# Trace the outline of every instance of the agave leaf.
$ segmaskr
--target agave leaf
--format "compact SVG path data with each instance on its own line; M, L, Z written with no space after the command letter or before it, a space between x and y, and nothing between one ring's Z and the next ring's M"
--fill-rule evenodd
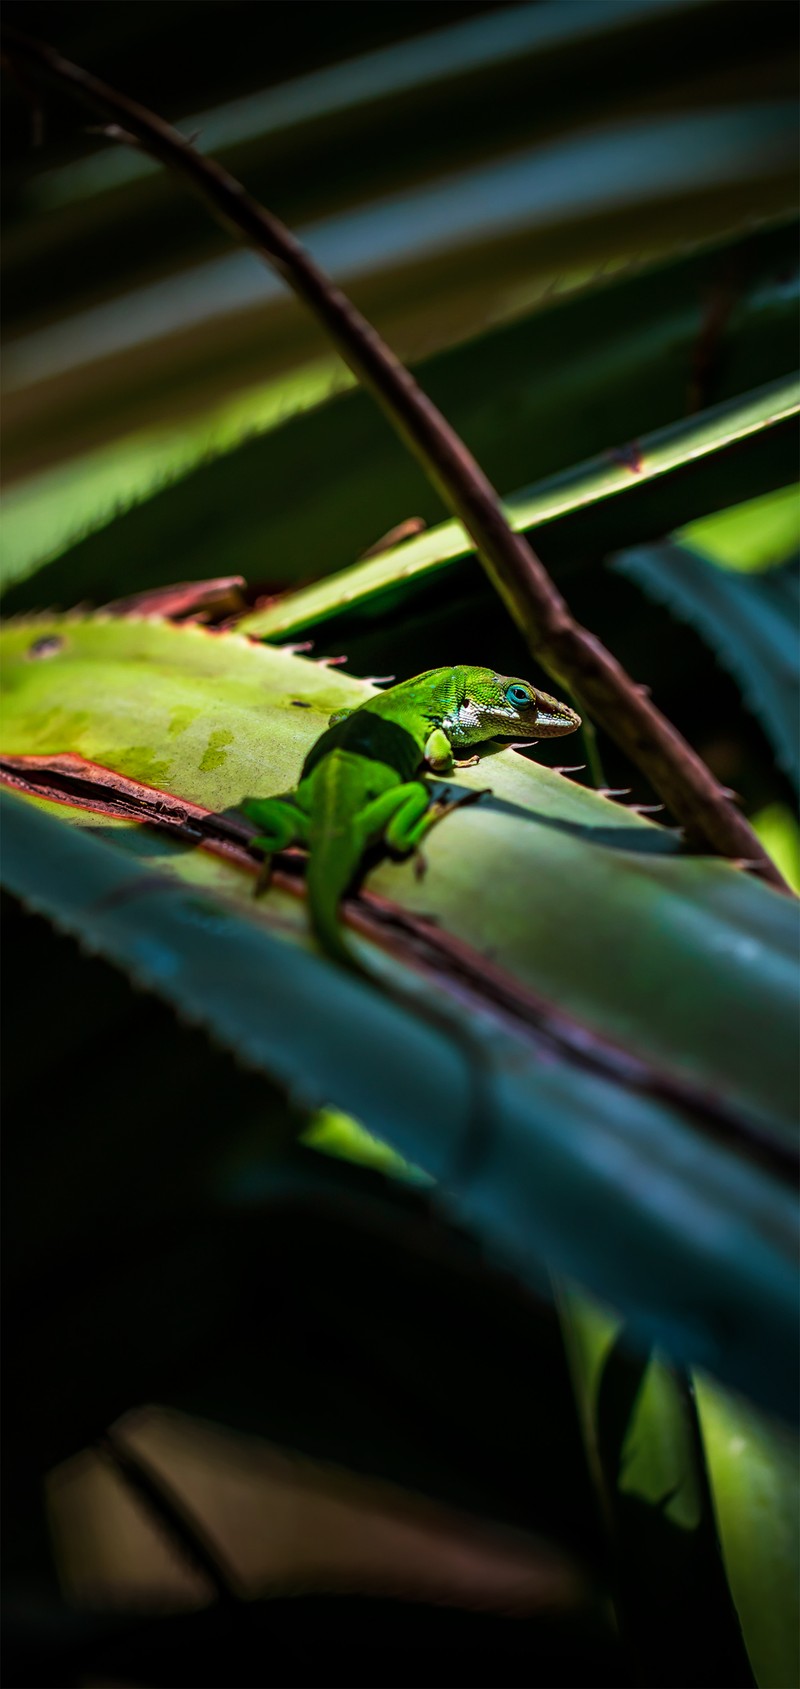
M665 1061L766 1118L794 1120L793 1042L789 1033L795 907L720 861L677 857L674 834L514 752L496 750L475 769L460 769L454 786L492 791L433 832L426 850L431 869L420 882L412 864L379 863L369 885L419 918L427 915L529 987L650 1058ZM1 636L7 697L1 741L4 756L59 754L66 751L219 813L231 809L250 793L268 794L292 787L306 751L334 709L363 701L372 690L365 683L282 650L260 647L240 637L153 621L77 616L11 624ZM747 999L747 1024L731 1049L730 1028ZM664 919L663 899L676 911L674 935ZM491 899L474 899L476 879L491 889ZM760 967L758 1001L753 1001L753 966ZM216 876L229 870L213 861L203 871ZM764 1074L764 1047L770 1049L769 1075ZM566 895L571 920L561 917Z
M308 1104L332 1098L442 1182L441 1205L480 1237L490 1253L540 1289L544 1259L628 1313L633 1343L661 1342L675 1355L698 1361L777 1410L791 1413L795 1403L789 1352L795 1319L793 1200L775 1181L693 1133L666 1109L578 1069L544 1068L508 1045L495 1047L491 1152L466 1190L451 1184L463 1147L467 1079L458 1048L423 1022L292 942L276 908L262 921L236 911L227 888L223 897L166 873L167 852L154 869L80 827L68 827L27 801L3 798L5 884L26 903L129 972L135 983L155 991L254 1065L261 1067Z
M774 1133L794 1116L790 1019L795 986L793 905L723 863L678 859L660 829L513 753L501 752L489 761L493 797L456 814L432 836L425 883L403 867L381 866L369 883L418 920L434 920L496 965L635 1057L656 1060ZM732 1155L670 1108L561 1049L544 1061L501 1021L487 1044L484 1011L473 1021L469 1004L463 1010L488 1055L493 1096L491 1141L470 1184L449 1189L446 1200L494 1251L538 1284L543 1258L621 1308L638 1340L659 1341L747 1388L756 1355L762 1399L786 1406L781 1331L795 1309L786 1230L793 1223L792 1202L769 1175ZM424 1014L448 986L407 974L408 1011L356 979L344 979L312 950L299 901L279 889L256 905L241 868L118 823L99 828L91 812L11 800L4 838L5 882L23 899L150 987L305 1102L343 1108L424 1171L451 1188L463 1146L470 1073L462 1047ZM365 695L362 685L281 652L191 627L74 617L13 626L5 635L5 752L17 755L71 750L220 812L250 792L285 788L330 706ZM375 971L390 969L385 954L363 947ZM458 776L485 786L486 769Z
M341 1159L350 1164L376 1169L390 1177L412 1185L425 1186L430 1183L429 1177L420 1169L406 1162L386 1144L377 1139L349 1117L330 1110L320 1110L302 1136L304 1144L335 1159Z
M518 6L446 23L448 27L397 41L390 38L415 24L410 15L376 28L389 45L340 63L324 64L326 52L344 53L361 30L342 24L335 36L314 35L318 70L282 84L253 91L252 70L265 62L280 75L271 37L256 15L243 19L238 74L241 96L220 107L184 116L184 133L199 134L202 147L222 154L255 194L270 198L279 179L283 212L292 224L331 212L329 183L335 182L335 209L363 204L396 189L499 155L527 141L556 140L591 123L614 122L665 109L736 104L743 118L749 101L779 96L790 83L780 76L781 56L794 45L790 25L779 8L759 6L758 28L728 34L719 27L718 5L695 0L608 0L603 4ZM63 315L64 305L84 293L87 263L99 286L129 285L131 274L152 275L219 249L220 233L195 215L181 188L137 154L121 148L85 148L89 155L60 169L47 166L62 156L55 145L25 159L25 176L9 209L12 231L6 242L6 311L16 317ZM737 181L734 158L728 158L736 210L749 202L764 216L766 180L756 198L752 178L764 175L763 139L771 113L765 108L758 152L749 151ZM180 53L167 20L152 37L168 66ZM658 177L681 171L669 148L658 161ZM732 209L714 197L708 211L716 221L724 208L729 227ZM130 78L130 53L119 34L117 48ZM192 71L179 78L181 102L192 85ZM114 41L104 41L109 70L114 71Z
M77 459L70 459L7 488L2 501L3 551L0 561L0 582L4 592L77 539L115 522L122 512L172 486L187 474L255 434L264 435L294 412L317 403L349 379L332 357L283 374L190 420L138 430ZM124 568L117 574L109 570L106 589L113 591L117 581L130 578Z
M686 547L673 544L631 550L617 556L612 565L681 618L691 623L701 634L722 663L740 684L746 703L761 722L778 761L797 786L800 781L800 655L797 638L800 587L796 559L760 575L746 575L720 569Z
M621 537L662 535L691 513L721 506L729 496L731 464L736 463L738 490L781 486L791 477L800 392L796 375L647 436L630 447L608 452L508 497L505 508L514 530L531 533L548 558L589 549L593 555L615 549ZM240 631L267 639L286 639L344 611L371 614L389 601L393 604L471 555L471 546L462 525L452 520L334 576L278 600L242 619Z
M624 1348L624 1328L619 1320L567 1286L556 1290L587 1446L603 1508L615 1544L619 1574L616 1596L619 1625L641 1667L645 1681L752 1685L752 1677L720 1557L703 1450L688 1381L656 1354L635 1359Z
M797 1682L800 1677L800 1601L800 1546L798 1527L800 1504L797 1449L783 1429L702 1377L697 1386L700 1416L713 1487L714 1501L726 1569L757 1683L764 1689Z
M596 92L610 104L615 92L607 79L599 90L575 87L574 77L564 73L562 88L553 90L550 55L564 55L573 69L590 62L595 70L598 47L606 45L614 72L624 86L619 59L635 55L636 69L656 79L663 74L664 47L676 56L688 34L697 49L697 29L710 26L709 8L691 0L609 0L600 11L591 4L573 5L568 12L557 6L523 5L467 19L329 65L288 81L182 117L179 124L187 133L201 133L204 149L227 158L251 147L263 173L267 157L291 172L290 150L304 128L313 126L321 147L329 150L339 124L368 123L370 133L393 112L393 104L412 94L417 127L438 116L435 139L441 148L445 109L448 131L460 115L462 127L475 128L474 95L477 74L485 100L487 83L492 92L492 126L509 119L509 76L524 74L526 90L531 96L531 75L539 71L539 120L544 99L550 102L560 124L576 104L585 116L588 96ZM128 183L158 176L158 166L138 152L108 149L35 176L26 197L32 206L55 214L60 207L104 195L103 214L110 220L116 211L111 194ZM638 56L656 18L661 60L641 62ZM360 145L352 165L367 173L375 170L375 159ZM457 143L463 149L464 135L460 128ZM717 57L723 44L715 38ZM403 135L408 144L419 137Z
M92 1440L117 1415L143 1399L173 1403L285 1444L549 1536L582 1558L599 1561L601 1545L554 1311L490 1270L479 1248L435 1213L426 1195L299 1147L291 1140L291 1120L260 1072L248 1071L96 958L85 956L40 920L20 914L4 936L6 964L30 989L38 991L39 1034L35 1050L16 1051L17 1016L7 1028L6 1171L14 1178L15 1204L6 1233L8 1357L15 1354L15 1482L24 1457L38 1474ZM31 1122L30 1077L34 1063L39 1094L60 1100ZM329 1367L326 1356L348 1347L349 1367ZM530 1457L530 1435L547 1454L546 1469ZM491 1377L480 1357L492 1345ZM451 1402L462 1404L454 1431Z
M290 378L280 377L183 427L107 445L78 462L31 477L6 495L3 579L6 588L67 547L67 555L50 564L39 582L9 597L9 609L111 597L125 578L130 590L174 579L176 557L182 574L196 578L218 574L223 565L275 586L347 565L392 524L416 511L430 523L443 515L436 495L363 393L349 393L272 428L277 413L314 406L336 380L332 364L321 364ZM776 228L625 277L596 276L579 291L507 325L425 361L417 370L423 385L468 442L495 483L508 492L615 444L668 425L692 404L726 399L786 373L795 364L796 236L794 226ZM114 502L138 506L114 520ZM113 532L91 534L111 521Z
M776 493L733 506L685 527L673 536L676 542L727 568L745 571L758 571L775 567L800 550L800 489L795 482Z
M791 888L800 896L800 827L794 811L785 803L773 803L759 810L752 818L754 829Z
M533 147L382 203L301 229L300 238L324 269L352 275L402 265L407 268L446 254L451 264L467 249L494 244L512 228L516 237L547 234L551 228L611 215L622 205L632 211L636 243L656 239L665 204L745 180L745 202L754 194L750 176L762 175L779 190L771 195L773 211L782 206L794 162L791 149L792 105L788 103L725 111L691 112L595 130L547 148ZM98 307L18 337L6 355L9 394L52 382L61 376L137 351L145 356L153 343L168 340L177 330L202 323L212 338L214 320L238 308L244 312L282 298L280 284L270 274L265 278L246 253L233 253L208 265L161 280Z
M324 270L358 290L368 318L380 313L390 340L414 309L414 330L441 344L443 316L453 339L456 301L470 326L496 314L514 276L531 277L531 238L547 256L547 275L722 233L733 220L782 213L794 188L794 107L789 101L630 118L500 157L385 199L300 225L298 235ZM13 449L6 452L16 473L62 455L66 417L71 418L72 444L102 440L128 427L144 400L167 416L219 396L222 366L227 389L250 382L255 360L270 358L269 374L285 368L290 344L295 364L317 355L318 333L297 304L288 305L280 279L259 266L250 252L233 251L17 336L5 354L5 419ZM467 289L469 309L458 292ZM399 351L409 354L405 335Z
M309 742L324 728L331 711L363 702L372 689L353 678L285 652L271 652L266 661L253 643L236 635L216 636L199 627L178 627L152 619L74 616L10 623L0 635L8 666L4 672L9 692L4 744L7 754L69 750L149 785L165 784L179 795L220 810L267 783L276 791L292 783Z

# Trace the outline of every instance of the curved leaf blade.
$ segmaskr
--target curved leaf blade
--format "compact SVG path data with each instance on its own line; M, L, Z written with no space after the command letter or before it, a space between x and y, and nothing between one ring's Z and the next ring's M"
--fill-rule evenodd
M681 13L699 9L703 0L606 0L601 10L590 0L582 0L565 12L561 6L520 4L472 18L321 68L287 82L181 118L180 127L202 136L204 150L222 153L278 133L286 147L287 132L345 114L350 120L359 109L413 94L419 104L431 90L440 109L449 85L476 72L509 71L522 59L534 59L567 46L587 55L597 48L598 39L608 34L623 39L660 14L681 24ZM35 207L51 211L74 200L84 200L159 173L157 164L137 152L110 149L39 176L29 194Z
M740 1400L727 1395L703 1377L697 1383L700 1418L714 1490L714 1502L727 1573L758 1684L763 1688L796 1682L800 1673L800 1575L800 1489L796 1448L781 1426L769 1421Z
M298 236L324 270L360 294L367 316L381 312L390 339L409 319L412 298L424 298L416 328L453 318L453 292L470 325L497 314L513 276L530 278L531 238L547 255L548 276L720 234L755 215L780 216L795 195L795 112L790 101L627 118L516 152L390 197L299 225ZM295 364L318 355L318 336L298 305L288 305L278 276L266 274L251 252L234 251L148 283L98 305L17 336L5 352L8 469L19 474L62 455L66 420L71 418L72 438L91 444L121 431L147 395L168 417L219 396L221 365L227 382L247 385L256 357L262 369L269 353L273 372L286 367L286 344L293 342Z
M305 950L238 916L227 902L174 885L167 891L148 868L80 829L66 827L27 802L3 796L4 882L18 897L125 970L310 1104L333 1100L386 1136L402 1155L420 1164L443 1184L442 1202L523 1278L541 1289L544 1260L628 1313L634 1343L660 1342L674 1355L697 1361L782 1412L794 1408L793 1368L786 1358L795 1327L794 1202L774 1181L682 1128L668 1112L590 1075L515 1063L495 1079L491 1150L468 1188L450 1187L464 1125L465 1077L457 1049L420 1020Z
M795 482L776 493L735 505L708 518L689 525L674 536L677 542L727 568L753 572L775 567L800 550L800 490Z
M240 868L124 823L99 826L90 812L11 799L4 837L4 871L11 890L162 996L306 1103L342 1107L443 1185L443 1201L528 1282L541 1283L542 1261L590 1286L629 1318L634 1339L699 1362L747 1390L756 1364L761 1400L788 1409L787 1322L794 1320L793 1203L773 1178L694 1129L671 1107L555 1049L545 1062L508 1022L465 1013L490 1065L493 1126L470 1182L457 1180L472 1077L463 1052L424 1011L441 999L441 985L407 974L408 1010L360 980L345 980L309 943L302 904L278 888L258 905ZM623 1046L699 1078L727 1102L787 1134L796 1095L790 1056L796 982L794 906L723 863L677 858L659 828L513 753L490 758L493 798L458 813L432 837L429 873L422 888L409 871L384 864L369 881L417 920L434 918L479 954L490 948L505 969ZM7 629L5 732L15 750L99 752L108 767L163 777L182 798L225 810L250 790L279 790L291 781L321 718L291 705L304 694L321 710L366 694L364 685L279 651L194 627L73 617ZM366 959L377 974L387 973L387 957L371 948Z
M729 495L731 463L736 465L738 491L745 487L753 494L791 479L800 410L800 387L796 375L659 431L630 446L605 453L506 499L506 511L514 531L531 533L549 558L571 550L590 549L594 555L616 549L622 536L655 537L675 527L691 513L721 506ZM267 639L285 639L335 617L341 610L372 614L390 598L393 603L471 555L471 545L461 525L451 520L372 559L278 600L242 619L240 630Z
M430 918L480 956L488 952L508 975L624 1047L681 1072L764 1121L794 1123L795 1071L793 1038L795 905L719 860L677 857L674 834L517 753L495 749L479 768L458 770L457 788L492 791L433 831L426 849L431 870L420 883L411 864L381 863L370 874L370 889L404 908L412 922ZM220 814L251 794L266 795L292 787L307 751L334 709L362 702L371 692L366 683L281 650L189 625L79 615L10 625L0 637L6 693L0 746L5 756L74 754ZM290 896L292 926L302 929L303 919ZM190 871L200 874L203 852L194 852ZM204 872L229 873L216 861ZM732 1045L729 1027L743 1022ZM247 887L244 906L256 918Z
M667 544L624 552L611 561L613 566L681 618L692 624L738 681L750 710L758 717L781 765L797 786L800 782L800 654L797 641L800 588L796 559L766 573L747 575L723 570L681 545Z
M619 1622L636 1658L649 1664L649 1680L752 1686L752 1678L718 1547L709 1481L690 1382L656 1353L635 1359L626 1351L624 1326L606 1311L568 1287L555 1290L594 1479L616 1544L619 1572L615 1595ZM657 1665L652 1657L654 1637Z
M179 433L107 445L98 453L22 483L8 494L3 571L5 587L69 546L34 584L9 598L9 609L112 597L124 577L130 590L175 579L174 558L194 578L218 574L223 557L252 580L277 585L343 567L410 510L435 523L443 513L436 496L365 394L351 391L263 433L284 381L281 377ZM623 440L649 433L686 414L692 386L700 385L694 400L730 398L786 373L795 364L797 291L795 226L777 228L617 279L584 278L577 293L549 304L535 292L528 316L424 361L418 372L423 385L469 444L494 482L504 491L547 476ZM299 374L285 402L315 402L326 383L349 382L327 365ZM111 521L111 532L91 532L110 522L114 496L136 506ZM709 365L700 381L699 352Z

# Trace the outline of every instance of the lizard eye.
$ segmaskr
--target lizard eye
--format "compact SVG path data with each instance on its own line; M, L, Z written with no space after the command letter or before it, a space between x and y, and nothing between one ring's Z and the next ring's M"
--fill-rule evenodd
M529 705L532 701L532 696L530 691L527 687L517 684L512 684L507 689L505 695L507 701L512 705L516 707L523 707Z

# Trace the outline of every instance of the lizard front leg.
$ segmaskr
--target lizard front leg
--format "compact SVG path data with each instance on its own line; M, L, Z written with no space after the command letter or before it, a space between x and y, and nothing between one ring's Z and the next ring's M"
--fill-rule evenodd
M441 727L435 727L430 733L424 747L424 755L426 763L434 772L443 774L451 771L454 765L452 748L445 732Z
M432 730L425 745L425 760L433 772L441 774L448 774L455 768L462 768L476 765L480 760L477 755L461 760L454 758L451 744L442 728L437 727Z

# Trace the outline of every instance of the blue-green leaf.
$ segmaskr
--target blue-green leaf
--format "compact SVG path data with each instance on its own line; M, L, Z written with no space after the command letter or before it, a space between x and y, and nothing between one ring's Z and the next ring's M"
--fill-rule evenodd
M612 565L678 616L694 626L739 684L746 703L759 720L780 764L798 786L800 782L800 649L797 635L800 612L800 579L796 559L779 568L750 575L722 569L684 546L666 543L619 553Z

